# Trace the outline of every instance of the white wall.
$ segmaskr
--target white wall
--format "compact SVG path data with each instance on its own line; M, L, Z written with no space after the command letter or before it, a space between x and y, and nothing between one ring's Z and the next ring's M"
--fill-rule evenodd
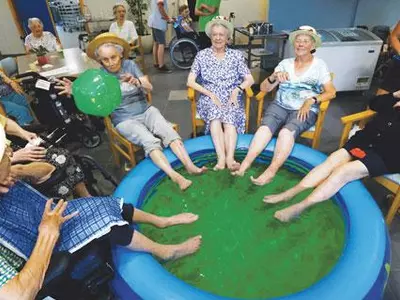
M18 30L13 18L9 7L7 1L4 0L0 1L0 19L2 24L0 31L0 50L3 55L17 54L21 54L25 52L24 48L23 43L20 38Z

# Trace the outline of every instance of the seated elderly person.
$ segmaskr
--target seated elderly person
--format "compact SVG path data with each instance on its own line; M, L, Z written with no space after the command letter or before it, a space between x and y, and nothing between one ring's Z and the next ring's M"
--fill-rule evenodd
M43 25L42 21L38 18L30 18L28 21L28 26L31 31L31 33L25 37L25 49L28 54L32 49L36 49L42 46L49 52L55 51L59 48L61 48L61 46L58 42L56 38L52 33L47 31L43 31Z
M11 79L0 69L0 105L2 105L7 115L12 117L22 126L30 124L34 120L30 112L29 105L25 96L23 90L19 84Z
M84 175L82 167L76 162L71 154L66 149L53 147L49 149L35 145L34 140L38 138L35 133L30 132L22 128L15 122L0 115L0 123L5 129L7 134L16 136L28 142L26 147L14 151L11 160L13 173L17 178L28 182L47 196L65 198L71 196L73 192L77 197L86 197L90 196L84 181ZM39 164L31 164L34 162L42 162Z
M61 251L68 251L73 254L96 238L108 238L112 245L121 245L133 251L148 252L165 260L181 258L197 251L201 242L201 236L194 237L180 244L170 245L162 245L154 242L132 228L132 222L140 222L152 224L161 228L181 224L187 224L196 221L199 216L189 213L185 213L169 217L160 217L135 209L131 204L123 204L121 199L113 197L91 198L84 198L67 202L61 200L54 206L52 199L48 200L28 185L21 182L15 182L10 174L10 157L11 151L6 150L6 142L3 126L0 125L0 220L1 224L0 231L0 299L34 299L41 287L53 253Z
M285 222L300 214L307 208L330 198L340 190L343 186L352 181L360 179L368 176L373 177L400 172L400 144L398 141L400 134L400 90L394 93L377 96L370 101L370 108L378 113L374 119L367 124L364 129L359 131L340 149L330 155L325 162L315 168L310 172L295 186L280 194L266 196L263 202L270 203L276 203L288 200L304 190L311 188L316 188L305 200L275 213L275 217L280 220Z
M138 39L138 35L134 24L132 21L126 20L126 9L124 4L120 3L113 6L113 14L116 18L116 22L114 22L110 25L109 32L115 34L119 37L127 41L131 46L135 45L135 44Z
M237 139L237 134L243 134L245 131L245 126L246 120L243 95L246 88L249 88L254 82L253 78L246 64L243 56L238 50L234 50L227 47L228 41L232 36L233 32L233 24L229 22L222 17L217 17L206 24L206 33L211 39L212 46L201 51L197 54L187 81L187 85L201 93L197 105L197 110L202 120L204 120L206 126L205 131L207 133L211 132L211 136L217 153L217 163L213 170L221 170L227 167L234 172L240 165L234 160L234 155Z
M146 155L150 157L154 163L170 177L182 190L186 189L193 183L181 175L172 168L162 151L161 142L166 148L168 145L190 174L202 174L207 168L199 168L194 165L187 152L178 133L174 130L171 124L163 117L158 109L148 104L146 97L146 91L151 91L153 87L146 76L144 76L137 65L132 61L127 59L130 50L129 45L126 41L110 33L103 33L95 38L88 46L87 51L88 56L97 60L102 64L104 70L118 78L121 82L122 100L120 105L111 115L112 122L118 131L126 138L133 143L143 147ZM65 78L57 88L61 90L60 94L71 94L72 83Z
M268 107L264 113L263 120L252 141L248 152L238 171L232 174L242 176L269 142L276 131L281 127L277 140L272 161L268 168L257 178L250 177L254 184L261 185L269 183L286 160L291 152L295 142L296 137L314 125L316 121L320 102L333 99L336 92L331 80L330 74L324 61L312 55L321 44L321 40L314 28L307 26L302 26L297 30L289 34L289 40L293 45L296 57L285 59L278 64L274 73L261 84L261 91L268 92L279 86L275 99Z

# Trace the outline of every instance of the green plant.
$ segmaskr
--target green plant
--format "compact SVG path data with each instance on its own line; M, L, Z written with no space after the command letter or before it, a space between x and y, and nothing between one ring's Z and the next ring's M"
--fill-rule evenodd
M40 45L39 47L30 49L30 52L36 54L38 56L43 56L47 54L49 52L44 46Z
M148 35L149 33L149 29L147 25L147 20L144 19L144 15L145 16L150 4L148 0L126 0L126 1L129 6L129 10L133 17L135 25L139 35L143 36L144 35Z

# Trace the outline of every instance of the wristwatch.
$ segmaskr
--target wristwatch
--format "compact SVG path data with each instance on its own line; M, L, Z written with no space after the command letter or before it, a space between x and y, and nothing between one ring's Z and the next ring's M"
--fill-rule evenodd
M317 104L318 102L318 98L315 96L313 96L312 99L314 100L314 104Z
M276 81L276 79L275 79L272 81L268 75L267 79L270 84L274 84Z
M244 92L244 90L239 84L237 87L240 91Z

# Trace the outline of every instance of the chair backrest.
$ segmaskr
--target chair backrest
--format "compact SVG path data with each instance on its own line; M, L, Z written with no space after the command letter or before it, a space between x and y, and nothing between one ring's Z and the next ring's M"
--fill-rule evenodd
M9 57L2 59L0 62L0 68L3 69L3 70L8 77L10 77L14 76L18 74L18 66L15 58L11 57Z

